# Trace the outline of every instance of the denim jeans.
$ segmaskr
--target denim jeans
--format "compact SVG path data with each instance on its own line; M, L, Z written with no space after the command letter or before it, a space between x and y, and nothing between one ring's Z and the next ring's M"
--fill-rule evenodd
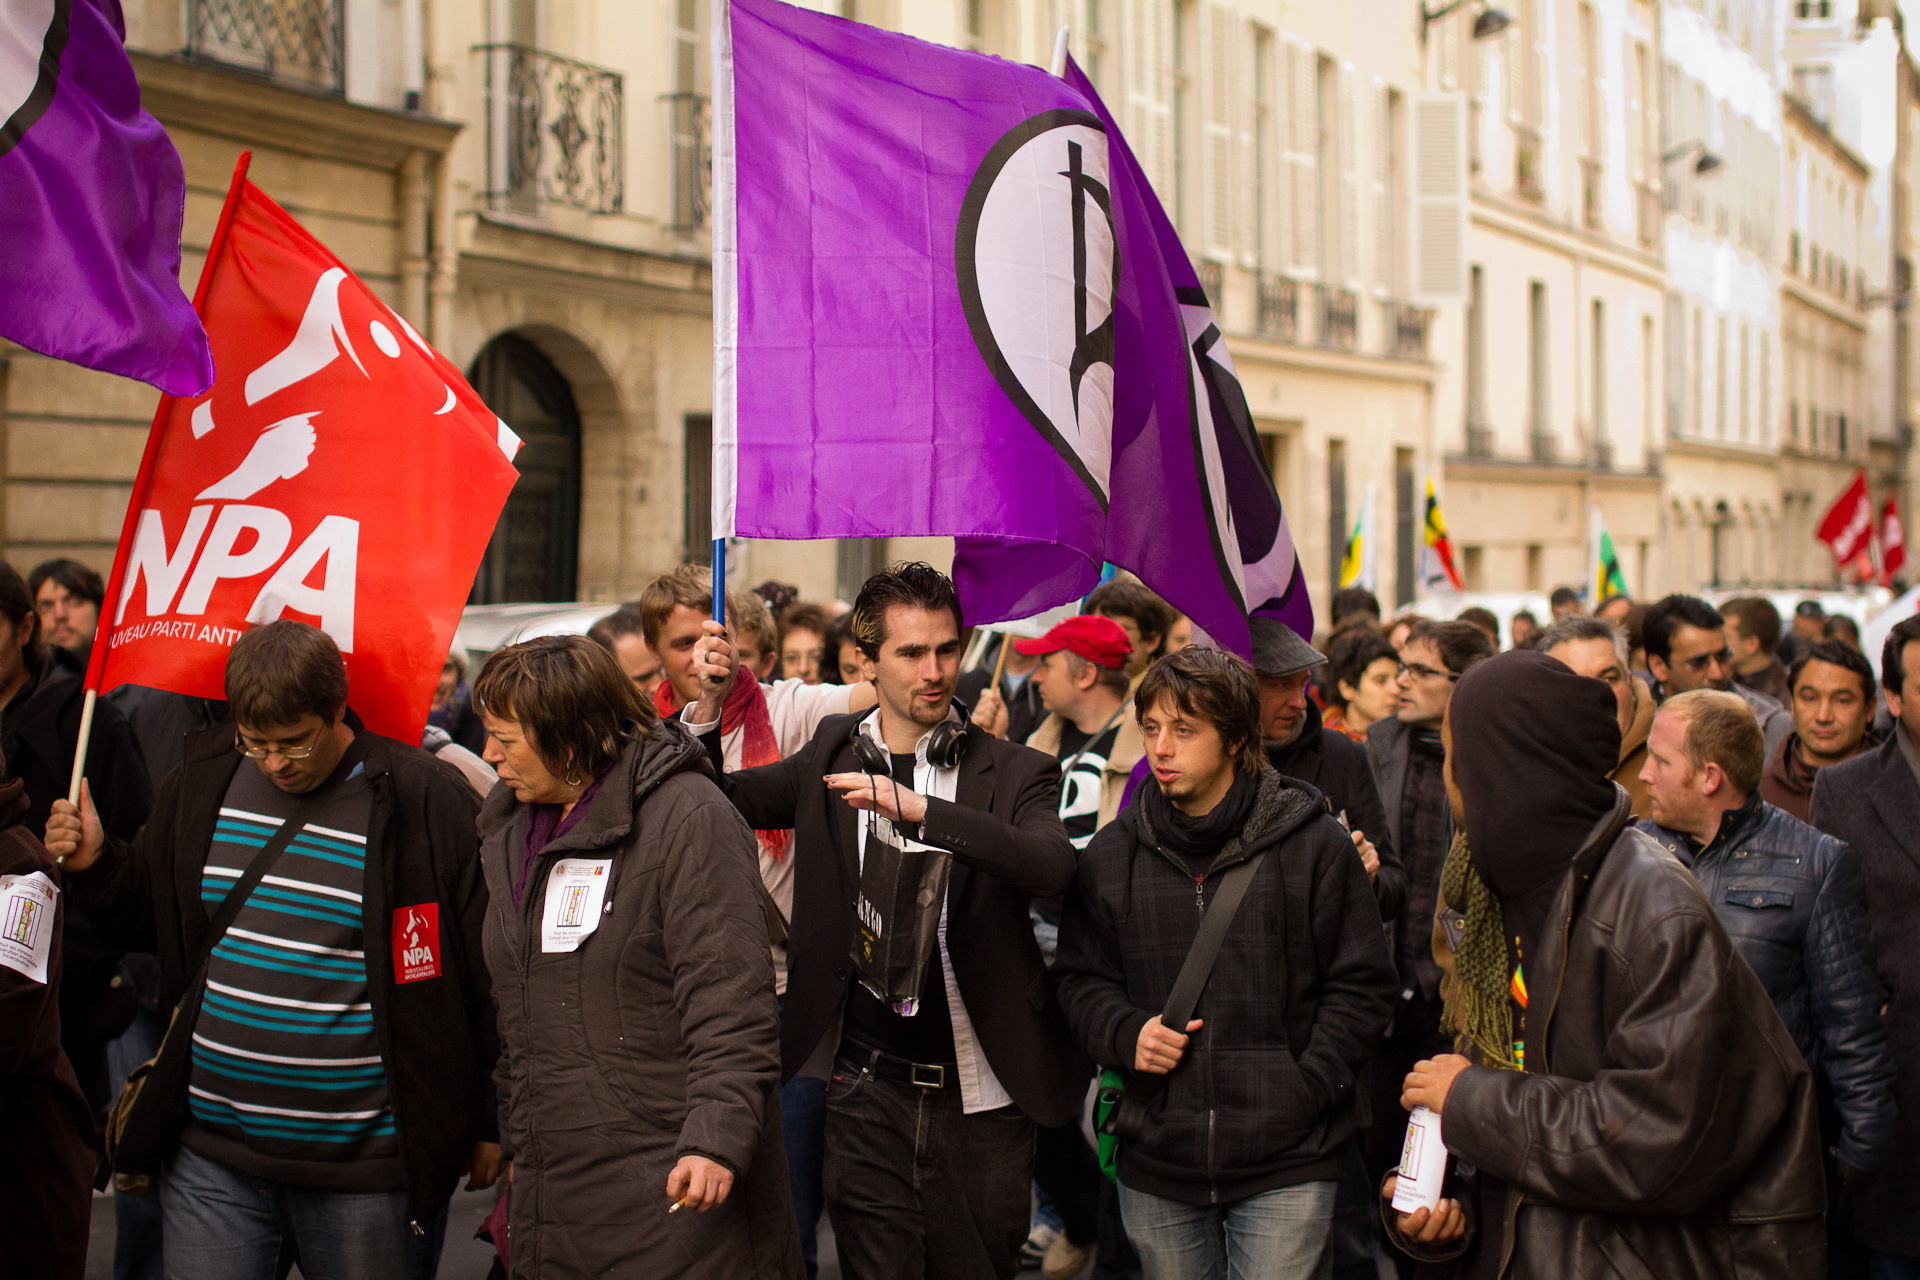
M1920 1280L1920 1259L1877 1253L1870 1254L1868 1265L1868 1274L1872 1280Z
M405 1192L354 1193L329 1191L278 1184L234 1170L182 1146L168 1164L161 1190L166 1280L265 1280L273 1275L284 1244L306 1280L416 1280L427 1254L427 1237L413 1234Z
M1331 1274L1330 1229L1338 1182L1320 1181L1277 1189L1227 1205L1195 1206L1144 1193L1120 1184L1119 1197L1126 1228L1140 1254L1145 1280L1269 1280L1272 1276L1298 1280L1326 1280Z
M1019 1268L1019 1249L1028 1236L1035 1140L1034 1123L1013 1106L964 1116L959 1088L931 1091L880 1079L843 1060L837 1062L827 1092L825 1192L844 1278L854 1280L1013 1280Z
M808 1280L814 1280L818 1272L818 1224L826 1204L823 1180L826 1081L816 1077L796 1076L780 1087L779 1094L792 1197L798 1226L802 1256Z
M113 1262L113 1280L162 1280L162 1230L159 1198L155 1195L132 1196L115 1193L113 1205L116 1231ZM165 1015L142 1008L122 1035L107 1045L110 1092L116 1098L131 1072L157 1054L168 1023Z

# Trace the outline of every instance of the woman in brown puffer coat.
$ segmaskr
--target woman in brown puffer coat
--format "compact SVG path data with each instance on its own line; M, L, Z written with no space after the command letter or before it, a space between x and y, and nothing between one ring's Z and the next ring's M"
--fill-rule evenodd
M503 1157L510 1159L510 1270L513 1277L699 1277L721 1280L793 1280L802 1273L777 1103L777 1014L754 835L715 785L702 749L676 725L661 723L603 648L582 637L548 637L505 648L491 656L474 689L489 734L484 755L501 777L479 817L483 865L491 900L483 939L498 1009L502 1051L497 1071Z

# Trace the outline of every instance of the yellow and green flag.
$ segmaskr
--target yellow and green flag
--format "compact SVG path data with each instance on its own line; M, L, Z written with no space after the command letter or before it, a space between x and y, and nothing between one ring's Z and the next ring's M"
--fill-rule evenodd
M1605 526L1600 511L1596 508L1592 510L1590 539L1591 567L1587 584L1590 608L1597 608L1611 596L1629 594L1624 572L1614 544Z

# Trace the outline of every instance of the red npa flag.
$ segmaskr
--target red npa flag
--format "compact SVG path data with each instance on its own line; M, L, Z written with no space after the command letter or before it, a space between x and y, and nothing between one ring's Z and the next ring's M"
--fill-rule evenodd
M1907 554L1905 550L1903 525L1898 512L1896 498L1890 496L1881 515L1881 531L1883 585L1891 585L1894 579L1903 574L1907 566Z
M217 376L212 390L192 398L162 397L135 484L107 593L110 614L92 651L87 687L102 692L130 682L208 698L223 697L227 651L248 627L285 616L312 623L333 636L346 658L351 704L373 731L417 742L462 607L516 473L510 462L520 442L448 362L298 223L245 178L249 156L241 156L194 300L213 347Z
M1836 500L1825 515L1814 536L1826 545L1834 558L1836 566L1843 569L1870 552L1870 540L1874 530L1873 512L1868 493L1865 471L1861 469L1853 482Z

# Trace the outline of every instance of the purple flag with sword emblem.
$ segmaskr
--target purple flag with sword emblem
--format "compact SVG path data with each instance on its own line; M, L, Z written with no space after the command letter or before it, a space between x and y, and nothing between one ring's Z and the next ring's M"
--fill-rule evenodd
M0 335L36 352L145 381L172 395L196 395L213 383L209 341L178 280L185 191L182 162L162 126L140 107L139 86L125 50L118 0L5 0L0 3L0 250Z
M1277 614L1305 632L1312 622L1283 518L1217 328L1177 239L1112 121L1083 79L929 43L767 0L715 0L715 537L954 536L956 579L970 623L1025 616L1087 593L1106 560L1133 571L1221 643L1246 653L1249 608Z

